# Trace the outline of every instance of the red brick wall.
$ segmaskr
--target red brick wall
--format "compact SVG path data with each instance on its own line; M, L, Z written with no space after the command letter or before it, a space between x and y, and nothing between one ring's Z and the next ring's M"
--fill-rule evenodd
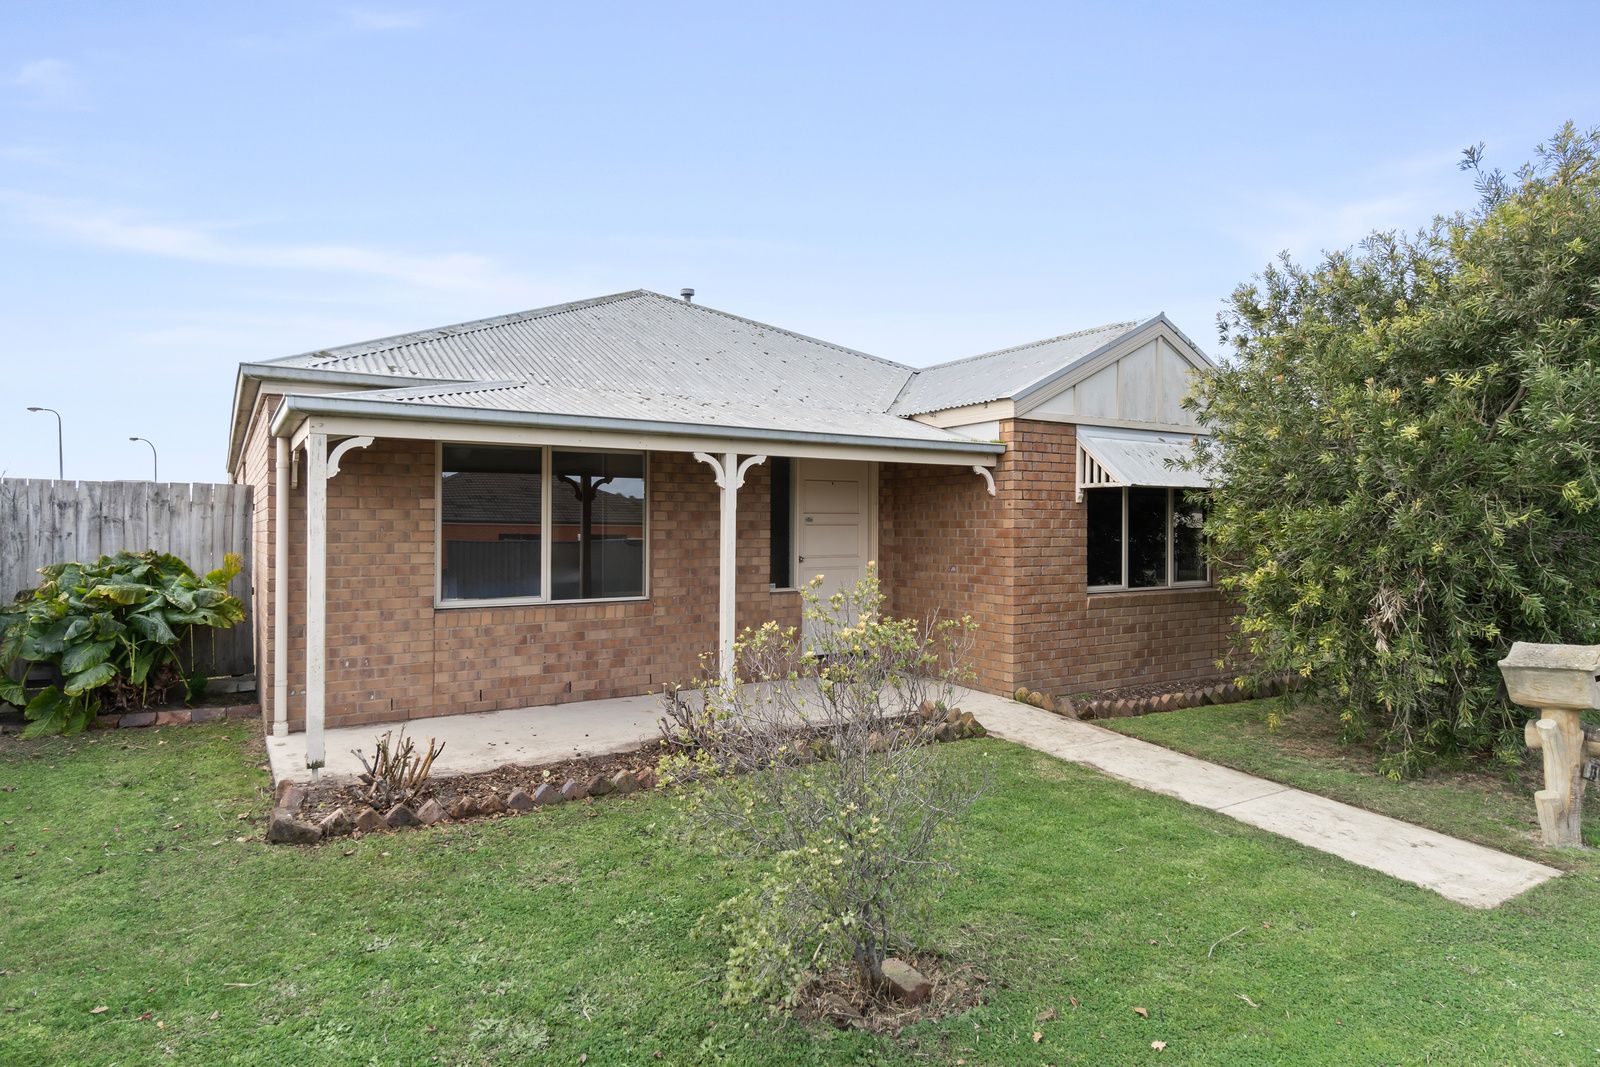
M347 454L329 490L327 722L334 726L637 694L691 679L716 644L719 494L709 468L680 453L652 453L649 471L650 599L636 602L437 609L433 606L436 472L433 443L384 440ZM997 497L968 468L882 464L879 476L879 567L893 613L916 616L972 614L980 626L972 660L979 686L1000 693L1025 685L1058 693L1205 676L1225 645L1233 616L1214 589L1086 594L1083 511L1074 499L1075 437L1072 425L1010 420L1001 425L1008 450L995 470ZM255 589L258 671L264 715L271 717L274 486L271 444L265 429L275 398L268 398L253 425L234 476L255 486ZM798 626L799 595L768 591L769 469L753 467L739 495L738 617L741 628L771 619ZM290 493L290 727L303 726L304 636L304 481Z
M978 625L969 662L978 685L991 691L1006 692L1017 669L1014 644L1014 598L1011 585L1013 540L1008 533L1014 520L1011 502L1015 485L1007 455L995 475L1000 495L990 497L981 478L966 467L882 464L879 475L879 573L892 615L916 618L950 618L970 614Z
M1216 658L1226 649L1232 616L1225 599L1214 588L1087 594L1085 511L1075 500L1075 427L1069 424L1008 419L1000 431L1008 449L995 472L998 496L989 499L976 476L963 469L885 466L879 481L883 520L881 560L894 612L917 616L960 611L964 601L980 623L982 637L974 655L978 684L991 691L1009 693L1021 685L1060 694L1142 683L1180 681L1214 674Z
M251 571L248 577L251 582L254 617L244 624L252 627L259 701L264 719L271 722L271 627L272 623L274 563L272 551L275 498L275 448L266 429L281 400L278 396L264 398L255 410L253 422L247 429L233 473L233 481L253 486L251 536L252 540Z
M650 598L645 601L462 608L434 608L436 451L431 442L383 440L344 455L340 474L329 482L327 720L329 727L640 694L694 678L702 653L716 654L719 493L709 468L683 453L652 453L649 460ZM768 591L769 477L763 466L751 469L739 494L738 621L744 627L774 618L786 625L799 624L799 596ZM293 490L290 520L290 725L301 730L304 720L304 484ZM271 498L270 461L264 477L250 442L240 475L255 484L258 513ZM257 627L270 640L271 610L269 580L261 577ZM258 575L271 575L271 536L257 537ZM271 710L271 659L261 660L263 705Z

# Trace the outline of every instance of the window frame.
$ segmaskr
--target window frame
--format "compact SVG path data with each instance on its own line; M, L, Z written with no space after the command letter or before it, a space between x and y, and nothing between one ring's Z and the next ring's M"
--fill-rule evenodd
M651 597L652 550L651 533L651 495L652 489L651 454L649 450L545 445L502 445L473 441L440 441L435 442L433 482L434 490L434 571L433 598L435 610L474 609L505 607L583 605L648 601ZM443 447L457 444L477 448L501 448L540 452L540 595L496 598L464 598L446 599L443 595L443 490ZM637 595L575 599L554 599L551 594L554 585L552 570L553 497L551 493L553 453L558 451L622 454L642 456L644 488L642 526L643 553L642 593Z
M771 581L769 572L768 591L772 593L799 592L798 577L799 568L798 551L798 541L800 534L800 527L798 511L799 499L799 461L792 457L772 457L772 461L787 460L789 473L788 481L789 543L788 557L790 584L780 585ZM769 505L769 526L771 510Z
M1121 583L1109 585L1090 585L1085 588L1089 594L1108 593L1156 593L1178 589L1194 589L1211 587L1213 578L1209 558L1205 562L1205 577L1201 580L1175 581L1176 546L1175 527L1177 494L1187 491L1184 487L1162 486L1123 486L1118 487L1105 486L1087 488L1085 492L1105 492L1114 490L1120 493L1122 526L1121 541ZM1166 582L1160 585L1133 587L1128 586L1129 564L1129 492L1130 488L1166 490ZM1087 541L1085 547L1085 574L1087 571ZM1084 515L1087 515L1087 496Z

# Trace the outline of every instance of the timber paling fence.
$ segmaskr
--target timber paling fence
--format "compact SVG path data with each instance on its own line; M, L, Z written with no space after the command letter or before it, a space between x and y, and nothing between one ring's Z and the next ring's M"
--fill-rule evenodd
M238 553L245 567L229 588L243 602L247 620L225 631L197 630L184 660L214 676L244 676L254 672L251 566L251 488L247 485L134 481L86 482L0 478L0 601L10 602L19 591L36 587L41 580L37 568L58 562L86 562L123 550L136 551L155 550L174 554L202 574L221 565L226 552Z

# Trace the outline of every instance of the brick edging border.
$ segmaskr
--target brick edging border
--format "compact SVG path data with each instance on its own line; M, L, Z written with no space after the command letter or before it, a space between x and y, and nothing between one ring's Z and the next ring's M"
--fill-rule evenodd
M1020 688L1012 695L1019 702L1072 719L1095 720L1135 716L1209 705L1220 705L1278 696L1301 687L1301 680L1296 677L1269 679L1253 684L1236 682L1177 690L1143 697L1105 698L1077 702L1065 697L1055 698L1046 693Z
M664 788L655 767L637 771L620 770L609 776L601 774L540 784L532 793L518 785L503 796L494 791L457 798L448 809L431 797L418 805L396 804L385 812L366 804L354 805L353 811L341 806L320 816L315 822L300 818L311 789L307 785L286 780L278 784L266 834L268 844L315 845L341 836L425 828L444 822L463 822L486 818L512 817L568 802L588 801ZM959 707L946 710L926 700L916 714L932 726L929 736L935 744L986 737L987 731L970 712L963 712Z
M197 724L228 719L258 719L261 713L259 703L155 710L103 715L96 717L93 729L122 729L158 726Z

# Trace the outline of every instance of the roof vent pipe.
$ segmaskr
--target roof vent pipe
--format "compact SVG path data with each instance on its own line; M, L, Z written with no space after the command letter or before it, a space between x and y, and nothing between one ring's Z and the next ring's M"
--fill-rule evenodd
M695 290L692 288L683 288L680 292L681 298L687 303L691 303L695 294Z

